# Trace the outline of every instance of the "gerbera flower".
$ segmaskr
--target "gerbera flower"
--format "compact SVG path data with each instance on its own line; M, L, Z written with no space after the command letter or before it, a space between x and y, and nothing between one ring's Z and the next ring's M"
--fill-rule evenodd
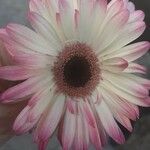
M139 37L145 31L144 14L141 10L135 10L134 4L125 0L113 0L107 4L106 0L30 0L30 11L28 17L34 31L22 25L14 24L9 24L6 28L1 30L1 35L10 54L13 60L13 64L6 66L0 68L0 78L13 81L20 81L17 85L10 88L1 94L0 98L2 103L12 103L17 102L24 98L29 100L27 106L24 108L15 121L13 128L16 134L22 134L32 130L34 136L34 140L38 145L40 150L44 150L50 137L57 131L59 140L64 150L73 149L80 150L88 148L90 142L94 145L96 149L101 149L106 142L106 136L108 135L118 143L124 143L124 136L116 122L117 121L130 131L132 130L130 119L135 121L139 114L137 105L146 107L150 105L150 99L149 95L150 81L134 74L137 73L146 73L146 68L133 62L146 53L150 47L150 43L146 41L133 44L129 44Z

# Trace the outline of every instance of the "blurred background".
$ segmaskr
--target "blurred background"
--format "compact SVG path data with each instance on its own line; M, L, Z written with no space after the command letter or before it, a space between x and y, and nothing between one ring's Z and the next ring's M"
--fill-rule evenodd
M114 143L110 138L109 143L104 150L150 150L150 108L143 108L145 109L140 109L141 113L141 118L134 123L133 122L134 130L132 134L131 134L126 131L123 127L121 127L124 132L126 136L127 142L123 145L118 145ZM9 22L20 23L29 26L26 16L28 8L27 4L28 0L0 0L0 26L1 28L6 26ZM31 135L25 135L23 136L15 137L13 138L0 148L0 150L36 150L37 146L33 143ZM146 20L147 28L145 32L137 41L142 40L149 40L150 42L150 0L130 0L133 1L136 6L136 9L140 9L144 11L146 15L145 22ZM139 63L144 65L147 66L148 70L146 77L150 79L150 53L147 53L142 59L138 60ZM61 149L56 137L53 137L49 144L48 149L49 150L59 150ZM89 150L93 150L92 146Z

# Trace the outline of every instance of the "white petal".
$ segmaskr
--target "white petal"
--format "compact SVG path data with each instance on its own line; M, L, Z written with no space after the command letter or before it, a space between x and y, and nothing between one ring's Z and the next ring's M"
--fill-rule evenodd
M100 54L101 57L106 55L107 53L107 55L122 48L123 47L136 39L143 33L146 27L145 23L141 21L137 21L139 22L134 22L126 25L120 33L118 37L103 51L104 52Z
M121 57L129 62L133 61L144 55L150 48L150 43L147 41L142 41L144 42L140 42L132 44L129 45L115 51L113 49L112 53L110 50L110 54L107 54L107 55L103 57L103 60L109 59L115 57Z
M103 70L102 77L103 78L106 80L107 80L111 83L116 87L121 90L128 93L128 94L141 98L146 98L148 95L149 94L147 89L141 85L134 81L129 78L126 77L122 75L115 74L108 72L105 71L105 73Z
M22 45L30 50L44 54L46 54L54 56L57 54L55 50L55 47L51 47L53 46L36 33L28 28L22 25L14 24L9 24L6 29L7 32L14 41L20 44L22 44Z
M113 138L116 142L122 144L120 143L124 143L125 140L123 134L117 124L115 120L114 119L112 114L107 106L103 100L100 105L95 105L95 107L102 123L108 135Z

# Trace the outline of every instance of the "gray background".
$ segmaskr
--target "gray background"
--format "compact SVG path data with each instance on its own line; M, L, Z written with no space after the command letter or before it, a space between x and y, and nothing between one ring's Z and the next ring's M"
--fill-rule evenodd
M147 109L141 109L141 118L135 123L133 123L134 127L134 130L132 134L129 134L127 131L123 129L126 136L127 142L123 145L119 146L115 144L112 140L109 141L109 145L104 149L107 150L150 150L150 108L145 108ZM23 25L28 25L28 22L26 18L27 10L28 9L27 2L29 0L0 0L0 27L4 27L9 23L11 22L25 24ZM33 144L32 139L30 135L25 135L23 136L15 137L8 141L4 146L0 148L0 150L36 150L36 147L37 148L35 144ZM146 18L145 20L148 27L143 35L139 40L149 40L150 38L150 0L131 0L136 4L136 8L144 10L146 14ZM150 55L148 52L140 61L139 59L139 63L143 64L149 68L148 72L147 77L150 78ZM57 150L61 149L57 140L56 137L53 137L49 144L48 150ZM94 148L89 148L92 149Z

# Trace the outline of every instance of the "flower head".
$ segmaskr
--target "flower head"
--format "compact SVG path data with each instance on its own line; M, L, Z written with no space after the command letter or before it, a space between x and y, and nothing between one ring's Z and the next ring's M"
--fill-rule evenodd
M135 5L127 0L113 0L109 3L105 0L30 0L30 11L28 15L29 20L34 30L32 30L24 26L16 24L9 24L5 29L1 30L1 36L13 62L11 65L4 66L0 68L0 78L13 81L19 81L19 83L3 92L0 97L1 102L6 103L12 103L17 102L25 98L29 100L27 105L17 117L13 127L16 134L22 134L32 130L34 136L34 140L38 145L40 150L45 149L49 139L55 131L57 131L59 140L64 150L73 149L81 150L88 148L90 142L94 145L96 149L101 149L106 142L107 134L119 144L124 143L124 136L116 122L116 120L131 132L132 128L130 120L135 120L139 115L139 111L137 105L146 107L150 106L150 99L149 95L150 81L136 75L136 73L145 74L146 68L133 62L146 53L150 47L150 43L146 41L130 44L133 41L139 37L145 31L144 14L141 10L135 10Z

